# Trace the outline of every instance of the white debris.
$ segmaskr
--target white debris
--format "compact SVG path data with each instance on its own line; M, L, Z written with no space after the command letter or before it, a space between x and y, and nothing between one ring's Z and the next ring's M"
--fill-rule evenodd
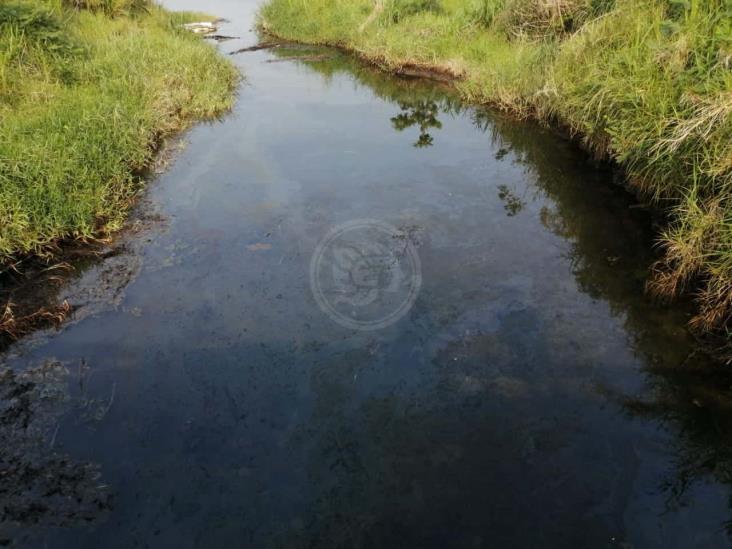
M215 24L211 22L193 22L182 25L184 26L182 27L194 33L202 34L206 34L214 32L218 29Z

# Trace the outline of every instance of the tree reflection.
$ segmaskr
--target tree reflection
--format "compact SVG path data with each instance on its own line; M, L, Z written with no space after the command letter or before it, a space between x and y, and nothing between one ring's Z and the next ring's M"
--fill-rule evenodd
M729 380L725 374L700 377L691 373L675 373L662 372L649 375L650 387L642 394L629 394L605 386L598 388L605 397L619 406L630 416L659 423L674 433L673 446L673 468L659 486L667 495L667 510L679 509L690 503L692 488L710 478L726 486L732 485L732 403L729 399ZM732 517L724 525L728 536L732 536Z
M518 214L522 210L525 205L522 199L515 194L507 185L498 185L498 197L504 204L504 208L507 212L507 216L512 217Z
M661 424L674 434L674 467L660 488L667 494L669 507L681 505L690 493L690 487L711 478L726 486L732 486L732 403L727 390L732 384L728 374L716 370L713 380L699 372L708 371L709 363L705 358L694 353L695 342L686 329L687 310L684 303L667 308L642 297L649 268L655 259L653 218L646 210L634 207L634 199L619 185L608 185L609 181L621 182L608 165L594 165L576 146L537 126L529 129L506 116L482 109L469 109L475 126L491 137L496 160L504 159L510 152L513 165L524 170L529 181L545 204L536 210L540 223L566 243L572 272L580 289L594 299L606 303L615 317L620 319L632 341L630 345L642 363L649 388L639 396L606 386L597 388L600 394L630 415ZM368 87L378 96L398 104L402 112L391 120L397 132L415 126L420 129L420 138L414 146L423 147L434 143L429 131L441 127L435 124L439 113L462 113L467 109L450 91L439 84L385 77L382 73L349 59L313 65L314 69L328 76L340 71L350 73L357 82ZM518 198L512 190L504 186L497 189L508 215L515 215L533 199ZM537 380L529 378L524 385L533 387ZM401 442L387 451L399 452ZM416 466L413 462L406 468L413 472ZM496 349L494 341L485 348ZM679 369L688 373L682 377L678 375ZM404 429L397 438L403 442ZM339 448L349 447L341 442Z
M589 160L571 143L548 144L548 140L557 138L538 128L534 133L518 127L508 118L478 110L473 115L476 126L490 133L495 145L511 152L537 186L551 201L538 212L543 227L568 242L572 270L579 287L586 293L607 303L615 315L623 320L627 332L633 339L633 349L642 358L647 386L641 394L630 394L605 383L597 388L600 393L631 416L659 423L674 433L673 446L674 462L673 469L659 487L666 493L669 511L688 503L692 487L712 478L723 485L732 486L732 402L729 389L732 385L730 376L696 349L695 342L685 327L687 317L684 303L667 308L642 297L649 266L655 261L652 216L642 209L629 207L634 201L619 185L608 185L609 181L619 182L608 166L592 167ZM558 166L576 166L582 178L559 171ZM732 535L732 520L726 524L728 534ZM565 156L564 162L558 162L559 155ZM572 184L573 180L581 181L582 185Z
M440 108L435 101L429 100L400 101L399 103L402 113L392 118L391 121L393 126L397 131L401 132L414 126L418 127L420 132L418 140L414 143L414 147L421 148L432 146L434 142L434 138L429 132L430 129L442 129L442 123L436 118Z
M397 104L402 112L390 119L394 129L400 132L416 126L419 130L419 136L414 145L417 149L434 145L434 138L430 130L438 130L443 127L439 119L440 114L454 115L464 112L466 108L450 85L416 78L387 78L382 71L362 63L348 55L336 55L318 62L301 61L328 81L338 74L347 74L352 77L356 83L367 87L380 98ZM279 48L273 51L276 56L290 56L292 50L287 48ZM324 51L332 51L310 47L305 50L299 49L300 53L318 53Z

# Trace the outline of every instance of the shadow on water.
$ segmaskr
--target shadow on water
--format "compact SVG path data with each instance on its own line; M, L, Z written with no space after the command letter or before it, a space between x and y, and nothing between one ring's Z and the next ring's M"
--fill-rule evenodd
M419 132L414 147L431 147L442 126L441 117L470 116L476 128L490 136L496 159L520 167L534 183L520 190L501 183L495 184L495 193L503 203L507 217L518 216L536 192L551 200L537 212L544 227L568 243L567 253L575 279L583 291L594 299L606 301L615 316L623 318L629 334L635 339L633 347L651 365L670 368L686 364L686 359L692 358L689 367L718 370L712 362L696 356L698 349L685 324L691 311L691 302L679 301L670 308L654 302L643 293L650 267L658 257L654 251L655 220L650 212L622 187L622 174L606 163L594 163L571 143L558 139L550 130L486 109L467 107L452 93L449 86L416 79L390 77L347 56L340 55L323 62L301 62L328 80L340 73L348 74L381 98L397 105L400 112L391 119L394 129L400 132L413 128ZM292 56L292 51L283 48L275 55Z
M622 534L623 494L608 492L606 506L617 509L617 530L609 530L598 520L596 531L566 521L566 515L579 510L564 506L555 488L569 485L575 473L555 478L556 487L542 487L547 471L535 476L504 464L505 454L479 464L469 461L475 456L485 459L496 447L514 446L517 462L535 453L542 444L563 446L579 433L556 432L549 417L533 419L544 424L538 437L515 410L529 410L545 397L528 376L523 379L499 375L485 382L485 364L516 360L515 350L506 348L504 340L494 334L455 339L436 357L442 387L459 388L471 395L457 407L466 412L464 422L452 405L449 391L426 402L415 393L370 399L356 414L348 406L351 379L358 371L344 370L341 381L320 386L324 377L314 373L314 389L322 397L321 420L334 428L320 435L322 456L338 480L323 478L324 490L308 523L276 540L284 546L305 539L317 545L329 542L381 547L396 538L411 546L509 544L526 547L544 538L555 544L630 546ZM607 303L613 316L621 319L633 350L644 365L637 388L623 390L601 374L593 380L591 391L597 398L597 407L608 401L626 417L661 426L670 433L668 462L663 473L647 486L662 495L661 515L687 507L699 493L694 487L711 482L732 488L732 377L702 353L685 327L693 305L685 301L666 308L644 295L645 282L654 259L655 216L622 187L622 176L612 165L593 163L585 154L542 127L527 127L498 112L463 106L447 87L418 80L389 77L346 56L332 60L303 64L329 79L343 72L401 110L391 120L395 131L418 130L415 148L431 147L439 136L442 117L471 116L475 127L490 135L496 159L523 167L536 187L518 190L501 183L495 189L508 217L520 216L532 193L541 193L550 201L537 212L542 226L568 243L566 253L579 288L594 299ZM637 448L625 449L608 431L605 450L620 462L638 462ZM500 492L501 503L491 502L492 516L485 516L486 501L466 502L466 495L477 492L490 499ZM729 518L710 527L732 537L732 498L726 497ZM527 513L526 531L504 523L505 514ZM638 463L618 465L617 486L629 481ZM452 352L476 362L458 367L445 356ZM437 502L448 523L429 524ZM481 391L488 383L499 400L487 403ZM503 478L515 479L514 494L502 492ZM533 465L551 470L562 465L549 461ZM301 437L319 436L304 425ZM404 479L402 488L387 485L392 479ZM491 540L470 532L492 531ZM700 540L698 546L714 546L714 541ZM538 519L535 506L549 512ZM689 535L703 525L688 524ZM376 510L370 505L374 500L385 506ZM432 443L436 432L443 444ZM378 459L383 455L393 456L387 462Z
M87 353L103 365L89 387L58 404L38 433L55 439L53 427L73 400L77 411L91 410L97 439L72 424L61 438L71 453L99 463L116 496L109 520L96 522L87 530L57 530L53 519L39 536L59 547L201 546L306 547L631 547L717 547L730 542L724 530L731 515L732 414L729 376L708 367L685 328L686 306L662 307L643 296L644 281L654 259L652 217L619 186L610 167L591 165L579 151L547 131L482 109L467 108L442 84L390 77L327 49L329 56L297 63L329 83L344 78L387 103L386 127L405 142L402 156L417 155L411 170L423 169L464 127L484 135L486 164L465 165L465 158L428 165L437 182L408 188L406 202L432 230L421 249L425 283L419 300L401 325L377 334L339 332L281 293L306 294L297 276L279 279L278 260L265 254L279 244L265 232L249 247L240 273L235 256L217 255L228 232L204 225L211 235L192 244L163 240L170 257L140 276L136 295L162 304L160 316L100 316L110 327L80 325L65 349L61 333L49 349L32 352L34 360L49 353ZM106 512L107 499L91 469L79 478L79 519L88 520L90 502ZM284 188L316 204L306 213L335 206L315 184ZM306 159L298 177L318 182L326 168ZM324 50L298 47L272 50L279 58L322 54ZM366 204L360 176L338 174L343 187L355 187ZM192 281L201 285L182 306L180 292ZM191 237L185 230L174 224L169 233L177 239ZM139 263L133 263L122 281L138 277ZM328 113L322 105L309 105L315 119ZM127 307L123 292L112 295L114 306ZM252 308L230 306L233 294ZM252 185L244 196L255 203L257 187ZM296 218L295 236L309 225ZM141 251L149 262L161 251ZM165 197L186 195L175 186ZM342 157L325 157L337 169ZM378 208L381 188L371 187ZM286 71L287 61L267 68ZM223 302L205 298L221 291ZM265 213L275 209L267 195ZM256 143L265 150L265 131ZM297 217L290 209L276 215ZM215 276L218 286L202 284Z

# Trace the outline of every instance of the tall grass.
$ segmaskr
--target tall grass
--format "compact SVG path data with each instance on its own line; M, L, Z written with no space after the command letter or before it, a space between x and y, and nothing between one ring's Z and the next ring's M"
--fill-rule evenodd
M140 185L138 174L151 160L162 137L186 127L193 120L213 117L230 107L238 72L202 40L177 29L179 24L190 16L173 15L145 0L12 0L0 4L0 272L23 254L41 254L58 239L91 237L119 228Z
M668 212L669 226L658 238L666 253L655 269L649 287L659 295L670 296L686 291L697 292L700 308L693 324L703 330L729 330L732 313L732 2L728 0L442 0L436 3L405 0L270 0L261 11L261 26L278 35L299 41L340 45L391 69L410 63L448 70L461 78L456 85L468 101L489 102L517 113L566 126L599 156L614 159L625 167L631 184ZM370 13L373 23L362 25Z

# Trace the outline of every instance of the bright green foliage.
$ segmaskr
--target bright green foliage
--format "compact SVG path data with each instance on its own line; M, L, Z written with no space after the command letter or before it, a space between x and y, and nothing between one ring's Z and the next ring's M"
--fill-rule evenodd
M27 253L41 253L57 239L90 237L119 227L141 182L136 175L150 162L162 137L185 127L192 120L215 116L230 106L238 72L199 38L176 28L187 16L172 15L142 0L100 0L80 2L73 0L11 1L0 4L0 267Z

